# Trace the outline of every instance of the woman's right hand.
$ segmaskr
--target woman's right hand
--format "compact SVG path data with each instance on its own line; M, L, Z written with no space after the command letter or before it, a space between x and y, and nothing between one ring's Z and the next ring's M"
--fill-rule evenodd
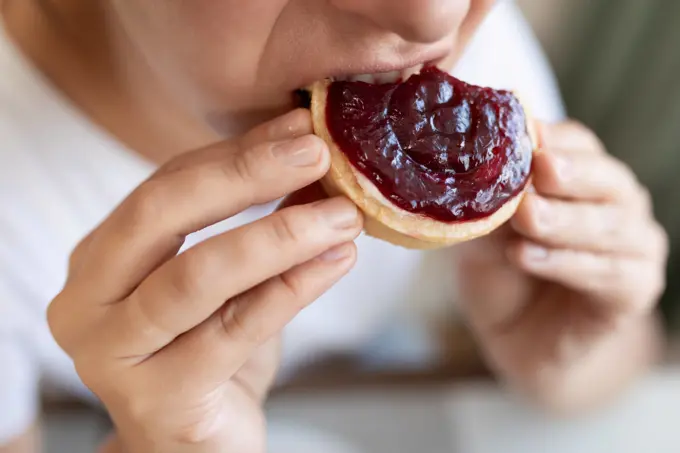
M242 137L183 155L167 164L134 191L100 226L81 242L71 256L66 286L51 304L47 318L56 341L71 356L82 380L104 403L116 425L117 441L126 453L220 452L265 452L265 431L261 403L274 377L278 361L278 333L300 311L336 283L354 264L356 252L353 242L362 229L362 216L348 199L335 198L304 205L286 207L265 218L210 239L177 255L185 236L234 215L255 204L272 201L307 186L322 177L329 167L329 152L323 141L313 135L309 112L299 109L258 127Z

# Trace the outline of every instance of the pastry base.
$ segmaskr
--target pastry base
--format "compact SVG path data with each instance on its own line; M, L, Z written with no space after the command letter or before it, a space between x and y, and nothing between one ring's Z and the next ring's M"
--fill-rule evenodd
M354 202L363 212L365 216L364 228L367 235L384 240L392 244L412 249L434 249L446 247L487 235L509 220L515 213L527 189L507 201L501 208L491 215L483 219L454 223L442 222L403 210L386 199L380 191L362 174L350 162L331 137L326 125L326 112L327 90L330 80L314 83L311 88L311 109L315 134L324 140L329 146L331 158L331 168L321 182L324 188L330 196L344 195ZM532 127L530 134L533 140L535 132Z

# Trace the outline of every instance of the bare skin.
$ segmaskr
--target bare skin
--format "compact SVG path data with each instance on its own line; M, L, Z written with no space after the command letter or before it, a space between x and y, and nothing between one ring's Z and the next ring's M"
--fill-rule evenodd
M261 405L278 365L277 335L289 320L350 270L357 253L352 242L361 229L361 216L346 199L286 207L267 218L209 240L179 257L174 256L186 235L257 204L288 195L318 180L328 168L328 149L312 133L308 112L290 110L290 91L317 79L340 73L378 72L430 60L455 60L494 1L486 0L403 0L397 8L391 0L250 0L205 0L200 2L47 0L3 0L2 9L7 28L24 52L84 113L145 158L163 165L78 246L71 258L68 283L50 307L49 320L55 338L75 362L82 380L102 399L116 423L117 434L105 448L106 452L264 452L264 429ZM461 246L464 310L491 364L512 388L546 406L565 411L585 408L611 397L648 367L658 351L659 333L652 312L662 288L667 247L664 233L652 216L646 193L629 170L607 155L599 141L585 127L570 123L543 127L545 153L536 161L535 194L527 198L510 225L493 236ZM31 433L12 447L0 448L1 453L32 453ZM215 200L214 191L233 194L229 199ZM299 53L311 64L300 64Z
M25 433L16 439L15 439L9 444L4 446L0 446L0 453L33 453L41 451L40 436L40 430L38 424L35 425Z
M665 266L668 250L666 234L652 216L650 198L630 170L607 154L598 139L580 123L569 122L559 125L542 127L543 152L535 159L534 192L528 195L509 224L488 237L460 247L463 306L491 364L510 385L544 406L560 412L582 411L603 404L616 396L657 359L662 345L659 325L654 314L654 308L665 286Z

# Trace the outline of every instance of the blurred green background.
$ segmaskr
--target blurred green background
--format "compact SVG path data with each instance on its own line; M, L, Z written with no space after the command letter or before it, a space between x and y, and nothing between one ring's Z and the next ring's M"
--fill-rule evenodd
M668 273L668 289L662 303L662 308L669 326L676 331L680 330L680 281L676 278L680 271L680 0L519 0L542 41L558 75L569 114L585 123L596 131L612 153L632 166L643 183L648 186L654 198L656 213L668 232L673 244Z

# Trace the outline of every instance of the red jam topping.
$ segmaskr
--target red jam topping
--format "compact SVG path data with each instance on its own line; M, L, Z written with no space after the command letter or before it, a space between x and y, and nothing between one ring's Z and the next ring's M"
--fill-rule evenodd
M387 199L404 210L445 222L469 221L490 216L526 186L531 169L532 145L528 134L525 114L517 98L509 92L469 85L431 66L401 83L373 85L361 82L333 82L328 89L326 118L328 128L333 139L357 170L369 179Z

